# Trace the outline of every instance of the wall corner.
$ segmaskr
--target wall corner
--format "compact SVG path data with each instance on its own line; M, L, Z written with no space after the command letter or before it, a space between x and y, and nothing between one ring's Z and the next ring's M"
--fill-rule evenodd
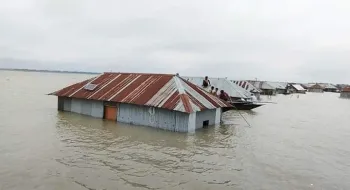
M222 115L222 108L216 108L215 123L216 124L220 124Z
M189 114L188 125L188 132L194 132L196 128L196 112L191 113Z

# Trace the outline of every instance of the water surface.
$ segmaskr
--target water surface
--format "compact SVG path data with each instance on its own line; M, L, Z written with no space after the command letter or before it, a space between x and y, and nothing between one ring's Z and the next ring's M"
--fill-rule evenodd
M339 94L332 93L285 96L281 95L270 99L264 97L266 101L278 102L264 106L252 112L241 112L251 125L247 125L237 112L229 112L224 115L225 124L197 131L194 135L170 132L144 127L125 125L70 113L57 112L57 97L45 95L72 83L92 77L94 75L0 71L0 189L40 189L44 190L55 189L109 189L216 189L350 189L350 161L350 150L348 146L350 142L350 100L339 99Z

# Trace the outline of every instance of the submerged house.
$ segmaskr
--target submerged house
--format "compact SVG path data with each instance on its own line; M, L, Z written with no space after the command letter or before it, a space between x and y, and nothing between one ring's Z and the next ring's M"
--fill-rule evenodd
M323 92L323 87L322 86L318 84L315 84L311 86L308 88L309 93L310 92L323 93L324 91Z
M258 100L260 99L260 95L261 91L253 85L247 81L233 80L230 81L232 82L245 90L253 94L255 95L253 96L256 96Z
M278 94L282 94L286 92L288 84L289 83L283 82L266 82L271 86L272 86L276 89L276 93Z
M104 73L96 77L74 84L50 94L58 96L58 110L72 112L119 122L154 127L173 131L184 132L194 131L205 126L221 123L222 108L232 107L231 105L206 92L202 89L177 75L165 74L118 73Z
M342 98L345 98L350 99L350 86L346 86L348 87L343 88L340 94L341 99Z
M337 92L338 90L339 89L335 86L331 84L323 84L324 91L327 92Z
M214 86L214 88L218 88L219 92L220 90L224 90L230 96L232 100L238 99L242 99L249 100L251 97L251 93L248 91L244 89L243 89L231 81L225 78L208 78L210 82L210 86ZM204 77L191 77L185 76L184 79L200 87L202 86L202 83L204 79ZM217 92L218 94L220 93L218 92Z
M261 90L261 94L264 95L276 95L278 93L278 89L274 85L269 83L270 82L262 81L249 81L249 83L253 85L255 87Z
M341 90L348 86L347 84L346 84L337 84L336 87L337 87L339 92L343 91Z
M308 91L309 88L315 84L305 83L304 84L300 84L302 87Z
M288 91L290 91L292 93L300 93L305 94L307 90L302 87L301 85L297 84L291 84L289 85L288 86Z

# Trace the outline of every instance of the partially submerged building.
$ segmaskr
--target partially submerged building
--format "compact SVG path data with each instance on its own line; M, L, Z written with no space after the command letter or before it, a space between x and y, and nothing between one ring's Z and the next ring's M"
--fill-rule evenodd
M327 84L320 84L322 85L325 92L337 92L338 90L339 89L335 86L331 84L325 83Z
M50 94L58 96L58 110L72 112L124 123L154 127L173 131L184 132L193 131L208 125L219 124L221 119L222 108L232 107L231 105L208 93L190 82L185 80L178 75L164 74L119 73L104 73L96 77L74 84Z
M344 87L341 92L340 95L341 98L345 98L350 99L350 86L346 86L348 87Z
M270 82L262 81L249 81L250 85L251 83L252 85L260 90L262 95L275 95L279 93L279 90L274 85L269 83Z
M337 84L336 87L337 87L339 92L340 92L345 88L350 85L346 84Z
M313 85L308 88L308 92L323 93L324 91L323 92L323 87L322 86L318 84L315 84Z
M247 81L241 80L231 80L231 82L232 82L245 90L253 94L258 98L256 99L260 99L260 95L261 91L252 84Z
M276 89L276 93L278 94L282 94L286 92L287 87L288 83L284 82L267 82L268 84Z
M251 98L251 93L248 91L244 89L243 89L231 81L225 78L208 78L210 82L210 85L220 90L224 90L232 99L244 99L246 100ZM201 86L204 79L204 77L191 77L185 76L184 79L200 87Z
M315 84L305 83L304 83L299 85L303 86L302 87L308 91L309 88Z
M288 86L288 91L292 93L300 93L305 94L307 90L303 88L300 84L291 84L289 85Z

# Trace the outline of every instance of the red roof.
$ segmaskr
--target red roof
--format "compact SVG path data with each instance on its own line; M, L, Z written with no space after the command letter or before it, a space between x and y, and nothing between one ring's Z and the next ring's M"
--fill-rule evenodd
M350 86L346 86L348 87L343 88L342 92L350 92Z
M231 107L231 105L208 93L199 87L175 75L163 74L152 74L130 73L103 73L97 77L77 83L50 94L62 97L67 97L115 102L143 105L162 108L189 113L206 109L211 109L223 107ZM87 89L85 88L87 84L92 84L97 86L92 89Z

